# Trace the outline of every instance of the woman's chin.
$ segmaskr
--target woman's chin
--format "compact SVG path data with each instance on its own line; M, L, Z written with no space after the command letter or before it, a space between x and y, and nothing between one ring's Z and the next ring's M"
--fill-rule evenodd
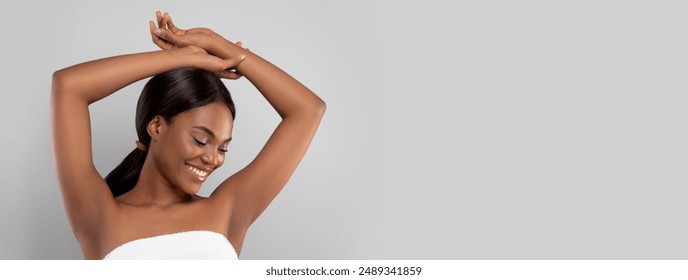
M193 183L195 184L190 184L181 189L183 190L182 191L187 194L192 195L192 196L197 194L200 190L201 186L201 183Z

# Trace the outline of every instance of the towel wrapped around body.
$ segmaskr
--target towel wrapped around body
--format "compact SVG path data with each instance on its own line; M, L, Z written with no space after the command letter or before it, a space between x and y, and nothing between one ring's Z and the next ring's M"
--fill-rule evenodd
M187 231L167 234L134 240L123 244L115 248L102 259L106 260L189 260L193 259L208 260L238 260L236 252L231 244L224 235L211 231L200 230L198 231Z

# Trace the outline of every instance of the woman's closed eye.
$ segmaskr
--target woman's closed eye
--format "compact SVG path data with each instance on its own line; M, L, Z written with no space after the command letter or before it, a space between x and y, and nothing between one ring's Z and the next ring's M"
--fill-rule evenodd
M192 137L198 146L202 147L208 144L194 137ZM228 150L225 146L225 148L218 148L218 151L224 154L224 153L228 152Z
M205 143L201 141L194 137L192 137L199 146L201 146L201 147L206 145L208 143Z

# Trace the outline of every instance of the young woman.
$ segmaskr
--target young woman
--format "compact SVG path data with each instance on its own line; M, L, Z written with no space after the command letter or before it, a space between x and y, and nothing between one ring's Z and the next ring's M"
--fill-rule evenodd
M157 26L152 20L149 26L153 42L163 50L105 58L76 65L55 72L53 76L52 110L53 143L58 176L68 218L86 259L175 259L236 259L240 254L246 231L285 185L305 153L317 129L325 110L325 103L305 86L266 60L206 28L183 30L176 27L168 14L156 12ZM236 114L230 95L219 78L237 79L243 76L247 78L261 93L283 119L256 158L246 167L222 182L208 198L195 195L201 185L212 172L224 163L226 150L232 138L233 121ZM138 136L137 147L104 180L97 172L92 161L89 105L134 82L151 76L137 104L136 127Z

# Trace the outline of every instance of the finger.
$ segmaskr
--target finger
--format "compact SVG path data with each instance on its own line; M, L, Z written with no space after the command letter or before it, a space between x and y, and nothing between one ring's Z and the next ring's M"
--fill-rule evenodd
M231 59L221 59L217 57L211 56L207 56L209 57L205 57L207 63L213 64L212 68L219 69L214 72L223 78L234 79L238 79L239 77L237 73L233 69L241 63L244 58L244 56L239 57L235 57Z
M237 41L236 44L238 46L243 48L248 51L250 51L250 49L248 48L243 47L243 43L241 41Z
M167 29L173 32L173 33L177 33L178 32L182 30L178 28L174 25L174 24L171 18L171 15L170 17L168 13L167 15L167 26L166 24Z
M151 37L153 39L153 43L162 49L167 49L166 46L167 45L165 41L160 38L156 33L157 27L155 27L155 24L152 20L148 22L148 29L150 29Z
M232 69L236 67L245 59L245 55L241 55L230 59L223 59L221 65L222 63L222 69Z
M244 76L236 72L228 71L222 71L216 74L222 78L223 78L235 80L240 78Z
M162 25L159 27L162 29L167 29L169 18L169 16L167 12L165 12L162 17Z
M165 41L160 38L154 33L156 28L154 23L153 21L149 21L149 27L153 43L159 47L164 50L168 50L172 48L171 44Z
M238 41L237 40L236 45L243 48L247 50L249 50L249 48L246 48L242 45L244 44L240 41Z
M162 28L162 21L163 17L161 12L160 11L156 11L156 17L158 24L158 28Z
M175 34L166 29L162 28L155 28L154 32L159 38L173 45L179 46L182 45L186 45L184 44L183 43L183 37Z

